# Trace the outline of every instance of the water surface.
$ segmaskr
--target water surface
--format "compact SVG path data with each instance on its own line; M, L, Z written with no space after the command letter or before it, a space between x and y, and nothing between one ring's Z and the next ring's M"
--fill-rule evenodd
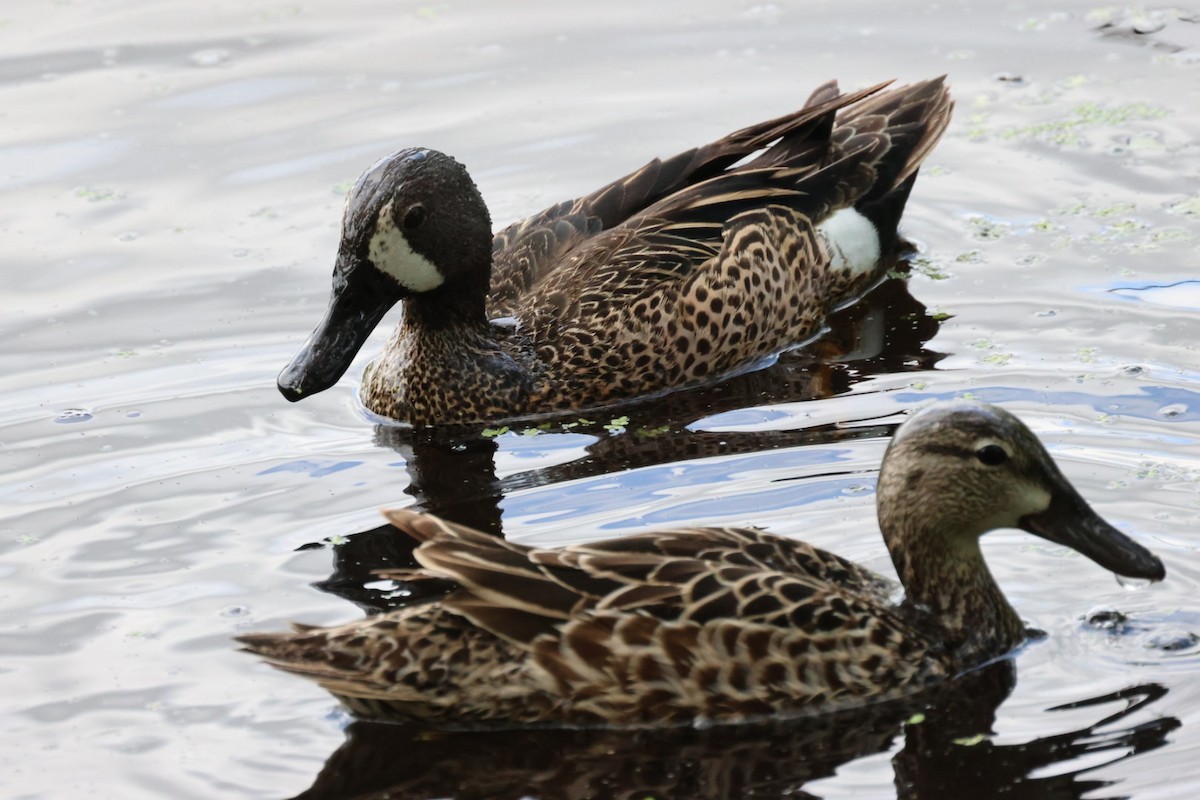
M7 701L0 741L0 793L8 797L309 797L392 796L749 797L987 796L1194 797L1200 788L1196 529L1200 520L1200 303L1196 293L1200 240L1200 25L1179 13L1075 3L820 3L496 4L80 2L14 4L0 12L0 176L5 290L0 307L0 497L0 689ZM437 737L349 722L323 692L235 653L231 636L299 620L329 624L396 601L384 586L364 585L369 567L404 555L374 509L411 502L530 542L561 543L662 525L755 522L891 572L873 521L873 479L889 433L909 406L969 392L1026 418L1098 511L1163 556L1169 578L1153 588L1127 588L1079 557L1018 533L995 533L985 545L993 571L1025 620L1047 634L956 690L924 699L925 725L905 706L797 729L679 733L683 739ZM500 225L595 187L646 162L792 108L830 76L848 87L947 73L958 103L954 124L917 181L904 228L920 249L907 289L897 281L839 318L827 339L727 385L637 406L572 429L446 443L375 428L357 407L353 377L381 345L395 311L339 386L293 407L276 393L273 381L323 311L345 189L364 167L399 146L436 146L468 164Z

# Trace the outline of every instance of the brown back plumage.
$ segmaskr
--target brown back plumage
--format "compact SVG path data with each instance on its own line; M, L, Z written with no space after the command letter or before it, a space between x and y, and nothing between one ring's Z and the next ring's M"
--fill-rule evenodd
M462 724L489 722L652 725L679 722L701 715L735 718L820 706L823 710L857 704L866 696L901 694L945 673L945 665L923 650L906 621L881 611L891 586L865 569L819 549L753 529L710 528L670 530L560 549L529 548L405 509L385 512L395 526L423 542L415 553L423 570L381 573L381 577L452 579L458 587L439 600L337 628L240 637L240 641L278 667L313 678L362 716Z

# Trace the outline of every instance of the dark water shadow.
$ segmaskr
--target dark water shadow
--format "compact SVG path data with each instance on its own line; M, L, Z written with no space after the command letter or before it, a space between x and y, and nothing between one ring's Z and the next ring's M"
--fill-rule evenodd
M404 492L413 498L412 508L502 536L500 500L512 491L641 467L725 455L761 452L773 449L890 436L895 424L846 427L828 424L782 431L742 432L693 430L688 426L711 415L760 405L826 398L847 392L854 384L875 375L930 369L943 355L924 348L940 325L909 292L905 281L890 278L857 303L830 316L828 332L810 345L782 355L773 365L716 383L589 414L589 423L571 419L572 432L594 435L586 456L566 463L497 478L494 463L497 443L479 430L413 429L384 425L376 426L375 442L404 456L409 482ZM316 586L374 612L411 601L413 594L369 587L374 569L412 565L413 542L385 524L347 536L334 550L334 573ZM637 428L617 436L603 427L605 422L618 414L635 421Z
M1016 744L997 745L986 739L977 743L946 738L924 725L907 728L905 748L893 760L898 798L933 798L983 800L1002 797L1011 800L1078 800L1086 795L1089 800L1115 800L1128 797L1124 792L1106 793L1101 790L1117 787L1119 782L1088 777L1088 773L1167 744L1167 736L1183 724L1177 717L1165 716L1124 726L1112 727L1136 712L1161 700L1169 690L1160 684L1143 684L1105 695L1051 708L1049 712L1123 702L1124 708L1085 727ZM1073 769L1065 766L1077 759L1085 759L1086 764ZM1098 753L1111 753L1111 757L1101 761L1093 756Z
M458 800L575 800L687 798L697 800L817 797L802 787L832 774L850 760L891 749L899 736L904 746L893 759L899 798L1083 798L1109 785L1083 776L1098 766L1093 757L1087 767L1059 769L1050 777L1031 777L1031 773L1089 754L1112 752L1111 763L1162 745L1180 722L1169 717L1123 726L1115 724L1167 692L1160 686L1139 686L1075 706L1126 702L1126 708L1086 727L1017 744L997 746L981 736L991 732L996 710L1015 684L1015 666L1005 659L906 700L807 719L736 726L662 731L526 730L479 732L432 732L407 726L357 722L347 727L345 743L332 754L311 787L295 800L454 798Z

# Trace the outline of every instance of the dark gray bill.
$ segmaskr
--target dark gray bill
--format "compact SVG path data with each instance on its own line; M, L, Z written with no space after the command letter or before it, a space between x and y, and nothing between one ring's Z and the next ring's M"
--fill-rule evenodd
M334 275L334 283L329 306L324 317L291 362L280 373L277 380L279 390L287 400L294 402L327 389L339 380L384 314L401 298L398 287L381 274L373 281L375 271L372 267L344 268L341 262Z
M1058 487L1048 510L1024 517L1020 524L1022 529L1055 543L1069 547L1110 571L1126 577L1159 581L1165 577L1165 569L1159 558L1112 526L1095 513L1075 490L1068 487Z

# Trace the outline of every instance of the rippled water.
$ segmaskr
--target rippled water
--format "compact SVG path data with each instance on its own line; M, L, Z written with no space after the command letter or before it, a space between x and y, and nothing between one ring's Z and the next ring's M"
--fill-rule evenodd
M220 797L343 796L584 797L779 797L799 789L821 797L923 796L1194 797L1200 789L1196 523L1200 522L1200 24L1183 13L1074 3L819 3L499 4L79 2L9 4L0 13L0 177L5 289L0 306L0 553L1 794L7 797ZM898 412L925 399L966 393L1005 405L1027 419L1100 512L1163 556L1169 578L1153 588L1126 588L1083 559L1013 532L988 537L989 563L1024 619L1047 635L950 694L928 699L926 725L904 707L802 730L696 733L663 741L598 736L442 738L348 723L325 694L233 651L236 632L344 620L394 599L362 580L397 544L378 528L377 507L415 502L526 541L557 543L665 524L754 521L890 571L873 519L874 472ZM366 165L401 145L433 145L467 163L500 224L592 188L645 162L790 109L829 76L849 86L946 72L958 102L954 125L917 182L904 227L922 250L907 290L895 283L840 318L827 340L726 386L638 406L570 431L445 443L375 429L357 407L352 380L294 407L277 395L273 381L323 310L344 190ZM382 343L384 324L351 375Z

